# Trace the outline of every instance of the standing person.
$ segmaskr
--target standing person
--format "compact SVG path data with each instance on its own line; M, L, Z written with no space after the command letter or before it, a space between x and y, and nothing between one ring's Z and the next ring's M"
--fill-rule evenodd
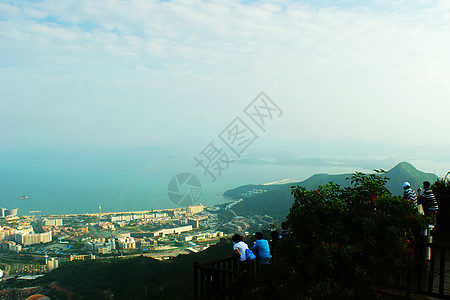
M265 265L269 264L270 256L271 258L269 244L267 240L263 239L263 235L261 232L257 232L255 235L256 240L252 249L255 253L256 254L257 253L259 257L259 261L260 265Z
M269 242L269 246L271 254L272 256L275 251L275 247L276 249L279 239L279 235L278 231L272 231L271 234L271 241Z
M282 229L281 233L280 238L288 238L288 239L290 238L292 233L291 232L287 223L288 222L282 222L281 226L282 228Z
M271 263L274 263L276 258L279 254L279 248L278 250L279 244L279 235L278 231L272 231L271 234L271 240L269 243L270 252L271 256Z
M409 182L404 182L402 186L403 186L404 191L403 193L403 197L404 199L409 201L414 207L416 211L418 211L417 198L415 191L412 189Z
M420 188L417 190L418 194L418 200L423 206L424 211L426 216L430 217L432 221L432 225L436 226L436 214L438 209L438 205L435 197L432 190L430 188L430 182L424 180L423 185L423 192Z

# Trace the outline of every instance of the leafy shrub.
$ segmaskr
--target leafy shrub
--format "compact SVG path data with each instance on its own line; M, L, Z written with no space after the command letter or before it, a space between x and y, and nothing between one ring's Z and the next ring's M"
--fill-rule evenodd
M374 297L373 286L387 286L390 278L413 262L414 252L409 245L416 233L425 226L425 219L415 211L409 202L400 197L391 195L385 185L388 179L382 176L384 171L377 169L375 174L355 173L351 178L351 187L343 188L331 182L320 187L315 191L309 191L300 186L292 187L292 193L295 199L287 219L292 232L291 240L282 240L281 254L282 258L277 265L272 266L273 278L278 278L278 287L282 286L281 293L316 299L369 299Z
M445 227L450 228L450 181L443 179L438 179L430 186L436 197L437 203L438 201L439 209L437 215L437 229L439 230L440 227Z

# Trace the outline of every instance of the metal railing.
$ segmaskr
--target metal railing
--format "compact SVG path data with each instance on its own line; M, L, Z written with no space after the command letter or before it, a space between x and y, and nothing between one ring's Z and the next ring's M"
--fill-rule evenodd
M391 279L391 283L387 289L382 287L376 288L379 290L391 290L391 292L403 294L404 297L409 298L413 295L420 295L433 297L439 299L450 299L450 258L448 254L450 247L445 245L435 244L428 242L416 242L414 250L416 258L416 262L405 270L397 272L399 273Z
M450 253L450 246L441 245L429 242L415 242L415 253L417 260L415 264L404 271L399 273L395 280L393 280L392 288L402 292L407 298L414 294L434 297L440 299L450 299ZM239 257L234 256L205 263L194 262L193 292L194 300L215 299L229 300L247 298L242 294L252 283L251 281L258 270L258 262L240 262ZM246 289L243 289L243 285L246 285Z
M431 243L419 243L416 244L416 251L419 259L415 266L409 268L406 277L406 284L405 289L407 297L412 293L430 296L442 299L450 299L450 258L447 253L450 251L450 247L448 246Z
M241 295L239 294L242 292L241 285L251 279L258 268L258 263L249 261L241 262L237 256L233 256L205 263L194 262L193 286L194 290L193 291L194 300L213 299L225 299L229 300L234 299L239 299Z

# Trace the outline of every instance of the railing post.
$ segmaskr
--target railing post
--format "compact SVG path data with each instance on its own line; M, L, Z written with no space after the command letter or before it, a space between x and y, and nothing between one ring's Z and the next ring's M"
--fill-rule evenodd
M197 262L194 263L193 294L193 300L216 299L224 299L231 300L236 298L240 298L242 291L242 287L244 278L249 283L255 280L256 273L258 270L258 266L255 266L255 262L248 261L246 266L242 267L238 257L233 256L227 258L201 264Z
M440 251L440 266L439 275L440 273L439 282L439 295L442 296L444 295L444 289L445 271L445 266L446 254L446 250L445 248L441 248Z
M411 289L412 273L411 266L408 266L406 274L406 297L409 298L411 297Z
M221 279L219 280L221 280L220 287L221 290L225 289L227 285L226 281L227 279L227 275L226 273L222 273L221 275ZM222 269L227 270L226 266L226 262L224 260L222 264Z
M428 278L428 292L432 293L433 291L434 273L435 265L434 267L435 261L435 249L431 243L430 248L430 258L429 265L430 263Z
M229 273L228 274L228 278L227 283L230 287L233 281L233 276L231 272ZM230 271L233 270L233 266L232 264L234 259L232 257L229 261L228 259L228 268ZM233 298L232 289L233 288L229 288L228 298L231 299Z
M199 293L200 297L199 298L200 300L205 299L205 275L204 268L200 267L200 283L199 288L200 292Z
M194 266L193 283L193 298L194 300L198 300L198 266L200 264L196 261L195 263L194 261Z

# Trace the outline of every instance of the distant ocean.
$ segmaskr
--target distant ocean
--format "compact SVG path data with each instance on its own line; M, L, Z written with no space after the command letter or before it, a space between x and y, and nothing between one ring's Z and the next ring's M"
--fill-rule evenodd
M202 184L202 196L198 202L207 205L221 204L227 200L222 197L223 191L242 185L267 183L287 179L294 181L301 181L317 173L328 173L332 174L349 173L356 171L369 172L373 169L342 166L319 165L305 166L294 165L248 164L232 163L213 184L209 175L203 175L203 170L197 166L191 154L180 151L168 152L162 149L144 149L86 150L62 150L42 151L25 149L18 151L0 150L0 207L11 208L19 208L19 214L26 215L31 211L42 211L38 214L96 213L100 203L104 212L144 210L178 207L169 200L167 193L167 186L172 177L181 172L192 173L199 178ZM18 199L26 194L28 199Z

